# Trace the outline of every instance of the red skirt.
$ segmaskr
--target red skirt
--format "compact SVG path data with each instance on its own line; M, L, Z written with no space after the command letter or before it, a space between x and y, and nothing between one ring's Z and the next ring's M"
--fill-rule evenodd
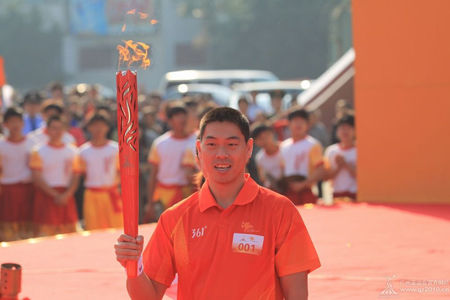
M75 200L74 197L70 197L67 204L63 205L59 205L55 204L54 199L50 196L45 193L40 189L36 188L34 203L33 220L35 224L40 225L64 225L73 224L77 223L78 219ZM61 193L67 189L58 187L54 189Z
M0 201L0 222L31 222L32 218L33 205L33 191L34 189L32 183L18 183L14 184L1 184Z
M296 205L302 205L308 203L316 203L318 199L316 195L312 192L311 188L307 188L297 192L296 192L289 190L287 191L286 196Z

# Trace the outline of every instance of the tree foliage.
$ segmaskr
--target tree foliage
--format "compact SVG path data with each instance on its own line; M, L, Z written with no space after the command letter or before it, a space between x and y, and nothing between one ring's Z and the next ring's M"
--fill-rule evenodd
M343 0L200 0L177 0L188 5L188 11L202 10L212 52L211 61L215 68L254 68L271 70L283 78L316 77L325 70L328 64L329 30L329 22L331 10Z
M42 86L53 80L62 80L61 53L61 32L57 27L47 31L42 30L42 17L38 11L33 9L28 13L23 12L16 8L11 7L6 14L0 15L0 51L0 55L4 57L5 69L8 83L17 88L28 89Z

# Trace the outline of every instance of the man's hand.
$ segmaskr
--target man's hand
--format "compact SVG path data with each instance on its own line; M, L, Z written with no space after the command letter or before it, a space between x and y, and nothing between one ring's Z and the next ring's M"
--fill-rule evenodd
M65 192L60 194L58 193L55 197L54 195L54 200L55 204L60 205L62 206L67 204L69 199L72 195L69 193Z
M116 257L117 261L125 268L128 261L138 261L141 255L143 249L143 245L144 241L143 236L140 235L135 238L125 234L121 234L117 240L116 244L114 245Z

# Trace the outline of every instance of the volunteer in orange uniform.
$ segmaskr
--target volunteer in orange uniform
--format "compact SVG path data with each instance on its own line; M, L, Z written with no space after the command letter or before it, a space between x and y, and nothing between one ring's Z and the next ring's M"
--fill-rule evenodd
M22 134L24 124L21 110L17 108L12 107L7 109L4 115L4 126L8 131L8 137L0 139L0 181L1 185L0 192L0 241L6 241L27 238L31 236L32 204L33 189L31 181L31 171L28 165L29 157L33 142Z
M142 255L143 271L137 278L128 278L127 283L128 291L132 299L161 299L166 289L178 273L178 299L307 299L307 274L321 265L309 235L297 209L287 198L257 184L244 172L246 164L252 153L253 140L249 138L249 127L247 119L239 112L231 108L223 107L212 110L202 118L197 146L199 163L206 181L200 190L162 214L154 233ZM123 265L129 260L138 260L141 254L143 242L142 237L134 238L121 234L115 246L117 258Z
M123 226L122 209L120 197L118 190L118 177L119 173L118 152L118 146L116 142L107 139L107 134L110 128L109 117L103 114L97 113L88 121L87 128L91 136L91 140L80 147L80 167L82 172L86 177L84 183L85 187L83 212L86 230Z
M76 231L78 219L73 195L78 185L79 177L79 167L76 162L77 149L74 146L66 144L62 141L62 137L65 131L65 124L59 116L53 116L48 119L47 124L49 142L38 146L32 150L30 164L32 171L33 180L36 187L36 191L34 199L34 205L33 218L38 236L51 235Z

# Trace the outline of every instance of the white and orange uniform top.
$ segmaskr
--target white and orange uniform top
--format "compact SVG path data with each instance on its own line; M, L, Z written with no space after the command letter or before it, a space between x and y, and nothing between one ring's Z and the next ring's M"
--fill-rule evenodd
M356 166L357 158L357 152L356 147L346 149L342 148L339 144L333 144L326 149L325 154L325 158L327 165L331 170L337 170L336 157L339 155L343 157L346 162ZM346 192L357 193L357 185L356 178L352 177L348 170L342 168L332 180L333 184L333 189L335 193Z
M27 135L34 143L34 145L44 144L48 143L49 139L47 132L47 128L45 126L40 128L39 128L31 132ZM76 141L74 137L69 133L65 131L62 138L62 142L65 144L76 145Z
M47 144L40 144L32 149L30 160L30 166L32 170L38 170L42 171L42 176L45 182L51 187L67 187L69 184L73 174L80 172L79 159L77 160L78 150L75 146L66 144L59 147L57 147Z
M319 142L315 138L308 136L303 139L295 142L294 142L292 138L288 138L282 142L280 147L284 164L284 176L301 175L306 177L309 177L312 171L319 166L323 164L322 148Z
M157 179L158 183L169 186L185 186L189 184L188 180L183 169L185 167L190 167L195 168L196 164L195 159L195 154L194 152L196 140L196 134L193 134L183 139L174 138L170 132L167 132L159 137L154 141L149 153L148 161L152 164L158 165Z
M5 138L0 139L0 167L1 171L0 184L6 184L27 183L31 182L31 171L29 167L29 156L34 145L32 140L25 136L21 142L12 142Z
M273 179L280 179L283 175L283 157L280 149L275 153L270 155L262 148L257 154L255 158L256 163L258 168L266 174L270 175ZM272 184L269 179L265 179L264 186L268 187Z
M90 188L109 188L117 185L118 181L118 177L117 176L119 168L118 144L114 141L109 141L106 145L98 147L99 146L93 146L89 141L80 147L80 152L79 156L80 160L80 172L87 174L84 183L85 187Z

